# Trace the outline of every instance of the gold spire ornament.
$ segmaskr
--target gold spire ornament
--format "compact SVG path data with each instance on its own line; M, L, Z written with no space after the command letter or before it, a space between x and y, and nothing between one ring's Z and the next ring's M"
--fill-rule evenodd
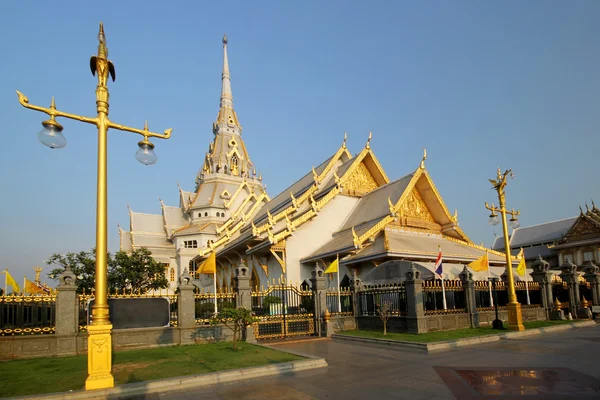
M342 148L346 149L347 147L347 134L348 133L344 132L344 138L342 146Z
M370 149L371 148L370 146L370 142L372 138L372 131L369 131L369 134L368 139L366 143L366 149Z
M425 162L427 158L427 155L426 148L423 148L423 157L420 166L421 169L425 169Z
M108 289L107 284L107 136L109 128L135 133L144 137L138 144L139 149L135 158L147 165L155 163L157 159L153 150L155 146L149 140L150 136L167 140L170 136L173 129L167 129L162 134L149 131L146 123L143 130L114 123L109 118L109 91L107 86L108 76L114 81L116 77L115 67L112 61L108 60L108 52L103 24L99 25L97 55L90 57L90 68L93 75L97 77L96 96L97 115L93 117L86 117L57 110L53 99L50 108L30 104L26 96L17 91L19 102L23 107L50 115L50 119L42 123L44 130L37 135L44 145L53 148L60 148L66 146L66 141L62 133L63 127L55 121L55 117L64 117L97 126L98 134L97 206L96 234L95 299L95 303L92 309L92 321L88 328L88 377L85 384L86 390L114 387L114 379L111 372L112 326L110 322L107 298Z

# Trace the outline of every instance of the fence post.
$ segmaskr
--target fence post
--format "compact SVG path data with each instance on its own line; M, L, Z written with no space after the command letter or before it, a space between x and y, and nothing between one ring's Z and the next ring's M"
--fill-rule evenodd
M542 257L538 255L538 259L532 263L533 272L531 274L533 281L539 284L541 293L542 307L545 309L546 317L549 321L553 308L552 277L553 273L549 270L550 266Z
M353 314L356 320L359 315L359 303L358 294L362 288L362 283L360 279L357 274L355 269L353 272L353 278L351 284L352 300ZM357 328L358 328L358 321L354 321Z
M581 317L584 318L589 318L588 313L588 309L581 307L579 292L579 288L578 275L576 271L577 266L567 258L561 266L562 273L559 275L563 281L567 282L569 290L569 309L571 312L573 318Z
M461 280L465 297L465 307L468 314L469 312L470 328L476 328L480 326L479 321L479 314L477 310L474 285L473 274L472 272L468 270L466 266L464 266L463 271L459 275L459 279Z
M184 334L183 329L196 328L195 307L195 300L194 293L195 287L192 283L192 278L186 269L179 278L178 290L179 290L177 301L177 324L178 328L182 329L181 334L181 339L182 343L187 343L193 341L193 331L190 335Z
M245 308L252 311L251 287L250 285L251 277L248 273L249 269L244 264L242 259L235 271L235 275L234 280L236 288L236 306ZM256 340L253 326L247 326L243 333L243 338L247 342L252 343L256 343Z
M412 333L423 333L427 332L427 328L425 318L423 300L423 292L422 288L423 282L421 278L421 272L415 267L414 263L411 263L411 267L406 274L405 286L407 302L407 315L406 319L407 323L407 332Z
M312 272L311 280L314 303L315 332L317 336L322 336L323 334L327 335L327 329L323 329L322 324L325 312L327 310L326 301L326 279L323 275L323 271L317 264Z
M79 331L79 303L77 293L76 276L72 271L68 265L66 269L58 276L59 284L57 288L55 318L55 333L57 341L57 351L58 355L77 354L77 335Z
M600 306L600 268L591 261L587 261L584 265L583 270L586 273L582 276L586 279L586 281L590 283L592 291L592 304L595 306Z

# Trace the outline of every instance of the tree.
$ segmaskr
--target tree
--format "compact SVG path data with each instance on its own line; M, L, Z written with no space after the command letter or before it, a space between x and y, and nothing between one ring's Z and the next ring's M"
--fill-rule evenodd
M120 251L113 256L109 253L107 254L108 274L108 286L110 291L127 289L132 291L145 293L149 290L154 290L168 287L168 283L163 266L154 259L148 249L140 248L130 254ZM45 264L61 266L48 272L48 278L55 279L69 266L77 278L78 293L91 292L94 287L95 279L95 250L88 252L83 251L78 253L52 254Z
M377 312L379 316L383 323L384 329L383 336L387 335L387 322L389 319L391 315L391 303L389 302L384 302L380 305L377 305Z
M236 342L239 337L241 340L241 333L250 325L258 320L258 319L254 317L252 311L243 307L239 307L235 308L224 308L210 320L212 325L219 324L223 324L227 327L232 330L233 334L232 343L233 341L233 349L237 350Z
M48 277L56 280L68 265L77 278L78 293L82 293L84 291L89 293L94 288L95 266L95 249L89 252L82 251L78 253L72 253L70 252L65 255L53 253L46 262L47 265L58 265L61 267L53 269L48 273ZM110 259L110 254L108 254L108 258Z
M156 261L152 256L150 251L146 248L135 249L131 254L121 251L117 252L109 267L109 286L113 289L121 290L125 289L143 293L152 290L156 290L169 287L169 283L165 275L165 270L162 264Z

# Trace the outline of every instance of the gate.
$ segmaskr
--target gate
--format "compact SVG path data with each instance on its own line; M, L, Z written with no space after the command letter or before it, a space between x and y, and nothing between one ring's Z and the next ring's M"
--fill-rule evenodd
M259 321L253 324L256 339L283 338L297 336L305 336L314 334L314 301L312 291L305 291L290 285L281 284L270 286L266 291L252 292L252 310Z

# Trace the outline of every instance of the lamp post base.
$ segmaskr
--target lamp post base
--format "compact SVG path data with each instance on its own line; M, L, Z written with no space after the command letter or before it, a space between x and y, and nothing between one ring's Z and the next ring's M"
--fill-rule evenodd
M89 334L88 341L88 377L85 383L85 390L90 390L108 388L114 387L114 378L111 373L111 358L112 354L111 336L112 324L100 325L93 325L89 324L88 329Z
M521 305L517 302L513 303L506 304L508 317L509 330L524 331L525 329L522 322L522 318Z
M496 330L503 330L504 328L502 320L498 319L496 319L492 321L492 328Z

